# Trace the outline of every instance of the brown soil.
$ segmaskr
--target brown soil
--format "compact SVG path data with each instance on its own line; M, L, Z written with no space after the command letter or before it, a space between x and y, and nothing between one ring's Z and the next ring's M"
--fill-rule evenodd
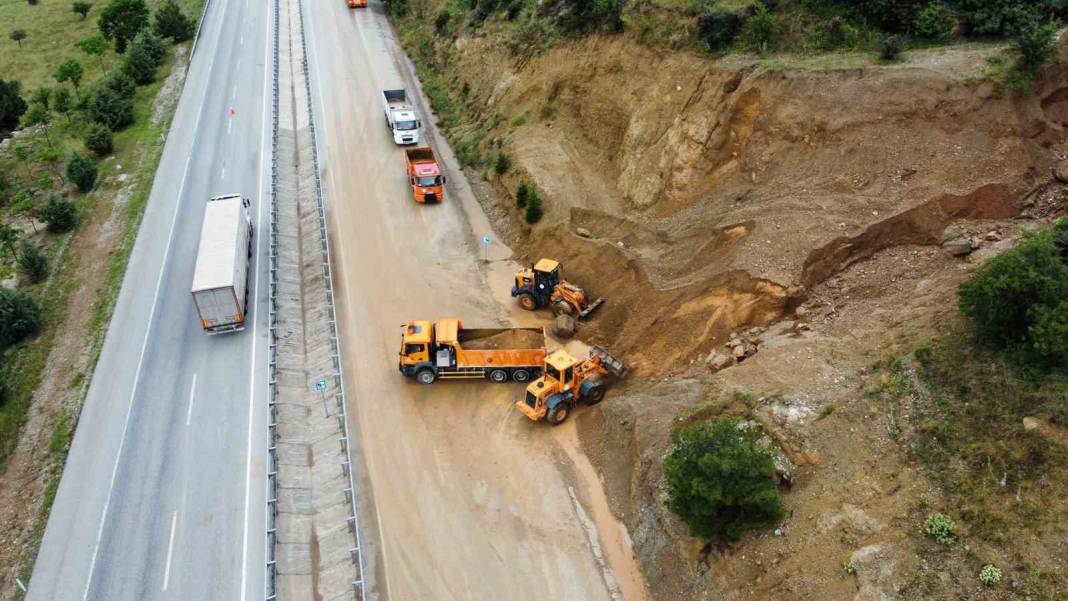
M461 347L470 350L508 349L537 349L545 346L546 340L543 332L526 329L510 329L506 330L486 329L465 330L461 334Z
M977 262L1010 247L1024 233L1063 213L1064 193L1049 173L1068 151L1068 70L1061 63L1045 70L1033 96L1002 95L984 78L974 49L892 67L773 70L754 60L711 61L704 57L651 50L624 36L585 39L558 46L535 58L514 60L492 26L481 37L461 39L449 52L449 66L470 89L468 108L482 124L452 133L477 138L487 123L499 123L484 136L513 158L514 172L490 181L498 198L483 201L496 229L530 260L546 255L563 261L569 279L608 301L581 329L582 338L605 345L637 369L603 404L579 414L579 439L601 476L610 508L629 530L653 599L894 599L951 597L960 573L925 591L904 590L918 568L917 502L933 488L889 434L885 417L864 400L859 389L871 364L897 345L910 344L955 316L955 289ZM796 470L785 503L789 515L775 533L755 534L722 555L695 542L666 508L661 467L670 431L682 420L721 412L745 416L762 426ZM733 332L756 326L760 351L736 366L712 375L703 360ZM518 180L533 179L545 197L546 217L533 228L523 223L512 199ZM950 225L981 248L963 260L939 248Z
M67 249L59 273L52 276L74 287L67 299L64 321L57 328L50 353L17 446L0 474L0 601L12 600L16 594L15 578L32 565L44 526L37 516L47 516L48 508L42 506L44 491L52 480L59 477L63 465L53 465L50 449L52 433L60 413L65 410L76 417L79 413L94 365L101 340L87 329L95 307L103 292L111 257L122 237L125 206L138 186L137 175L142 169L134 168L129 176L116 166L117 175L99 185L92 213L85 217ZM185 70L184 50L179 48L171 75L155 100L155 110L160 114L169 114L178 99ZM173 86L174 71L183 74ZM153 152L147 152L141 160L151 160Z

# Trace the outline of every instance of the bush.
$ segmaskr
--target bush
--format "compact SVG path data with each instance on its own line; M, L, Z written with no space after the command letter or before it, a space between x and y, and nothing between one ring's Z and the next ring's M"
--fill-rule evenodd
M106 74L100 81L99 86L113 91L122 98L132 99L136 91L136 82L126 73L120 69L113 69Z
M1019 28L1025 21L1039 21L1042 14L1049 14L1056 6L1058 0L950 0L965 27L973 35L1008 35Z
M1063 335L1068 329L1068 264L1057 242L1067 235L1068 219L1061 219L1051 227L1026 238L1015 248L989 260L967 281L959 287L959 306L962 313L972 321L975 333L980 341L990 345L1002 347L1028 362L1050 365L1068 365L1068 342Z
M98 24L102 35L107 39L114 42L116 51L121 54L125 52L128 44L148 23L149 12L144 0L110 0L101 13Z
M532 184L525 180L521 180L518 185L516 196L516 206L523 209L527 204L532 194L535 194Z
M30 242L23 240L20 245L17 260L17 264L19 269L31 282L36 283L41 281L47 276L48 270L48 261L43 252Z
M77 215L76 208L72 202L61 198L53 194L40 209L38 212L39 217L46 222L48 231L54 233L60 233L67 232L73 229L77 222Z
M161 65L166 54L166 48L160 38L152 32L146 30L138 34L130 46L123 64L123 71L127 74L138 84L144 85L152 82L155 78L157 68Z
M48 110L40 104L35 104L30 106L29 110L23 115L22 121L24 125L31 126L47 122L49 115Z
M895 34L885 35L880 39L880 58L885 61L895 61L899 59L900 55L904 49L905 41L902 36Z
M112 131L102 124L93 122L89 126L85 138L86 148L100 158L113 152L113 135Z
M77 91L84 72L82 66L75 59L69 59L60 65L55 72L53 76L57 82L62 83L70 81Z
M0 130L5 130L9 131L16 128L22 115L27 111L27 104L21 96L20 93L21 84L17 81L6 81L0 78Z
M177 43L190 39L195 31L193 20L187 17L181 10L175 0L167 0L156 10L153 27L155 32L160 38L170 38Z
M742 30L742 38L750 49L762 53L767 52L779 30L779 23L763 3L758 3L755 7L753 14L746 21Z
M560 19L561 26L568 31L575 33L587 33L597 31L616 33L622 32L624 27L622 16L623 0L560 0L563 15Z
M536 189L532 188L531 189L525 204L524 219L529 224L535 224L543 217L543 207L542 200Z
M954 25L954 21L952 16L940 0L931 0L920 9L913 20L911 26L912 33L919 38L934 41L940 41L948 38Z
M406 16L408 12L407 0L390 0L387 6L391 15L398 18Z
M863 13L883 30L891 32L901 32L908 31L920 9L932 0L859 0L855 2Z
M86 18L93 4L87 2L81 1L74 1L72 4L72 9L75 13L80 15L84 21L85 17Z
M494 165L494 171L499 177L505 174L511 169L511 159L507 154L500 152L497 156Z
M90 191L95 185L98 173L95 163L89 158L77 153L73 152L69 155L66 171L67 180L75 185L78 190L83 193Z
M769 527L783 516L779 492L776 486L774 464L770 453L758 445L756 432L739 429L740 423L736 419L718 418L679 429L672 433L672 447L663 464L668 490L668 505L688 526L692 535L708 541L738 541L749 529Z
M34 299L23 292L0 287L0 350L5 349L36 333L42 325L42 319L39 307Z
M934 513L927 518L924 525L924 532L938 543L946 545L951 544L956 538L956 524L951 518L944 514L940 513Z
M1002 578L1002 571L994 565L988 564L981 569L979 575L979 579L981 583L987 586L993 586L999 583Z
M1018 57L1013 69L1025 77L1026 81L1030 83L1043 65L1047 62L1056 54L1058 45L1057 36L1058 26L1053 22L1029 22L1013 35L1013 40Z
M742 30L743 22L741 15L737 11L725 10L713 10L699 16L697 29L699 38L711 52L717 52L725 49L732 44Z
M104 125L113 131L117 131L133 123L134 119L133 103L130 98L122 96L114 90L105 86L96 89L90 98L87 110L87 115L90 120Z

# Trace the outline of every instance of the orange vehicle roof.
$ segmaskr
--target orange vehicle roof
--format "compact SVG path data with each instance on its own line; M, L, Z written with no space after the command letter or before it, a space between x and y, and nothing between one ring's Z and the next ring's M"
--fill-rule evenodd
M440 171L436 163L424 163L420 162L413 165L416 176L420 177L429 176L435 176L440 174Z
M405 343L417 344L430 342L432 327L430 321L422 320L420 321L409 321L406 325L403 337Z
M436 337L438 342L444 344L458 344L459 331L463 328L458 318L443 318L438 320L436 327Z
M559 266L559 262L555 260L547 258L542 258L534 265L534 269L538 271L545 272L550 272L554 270Z

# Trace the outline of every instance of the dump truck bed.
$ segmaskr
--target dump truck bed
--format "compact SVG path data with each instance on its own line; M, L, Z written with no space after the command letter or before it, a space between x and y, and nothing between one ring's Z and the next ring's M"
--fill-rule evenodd
M541 328L511 328L507 329L464 329L459 332L459 342L465 350L533 349L539 349L545 347L545 337Z
M405 148L406 161L410 164L431 162L429 163L436 163L434 152L430 147Z

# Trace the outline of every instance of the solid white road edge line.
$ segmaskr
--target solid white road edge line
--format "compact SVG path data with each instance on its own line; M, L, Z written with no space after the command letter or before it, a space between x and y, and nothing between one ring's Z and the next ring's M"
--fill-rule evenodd
M195 395L196 387L197 374L194 372L190 389L189 401L188 404L186 420L186 426L190 425Z
M177 510L172 515L170 535L166 560L162 590L166 592L169 582L169 577L171 565L176 528Z

